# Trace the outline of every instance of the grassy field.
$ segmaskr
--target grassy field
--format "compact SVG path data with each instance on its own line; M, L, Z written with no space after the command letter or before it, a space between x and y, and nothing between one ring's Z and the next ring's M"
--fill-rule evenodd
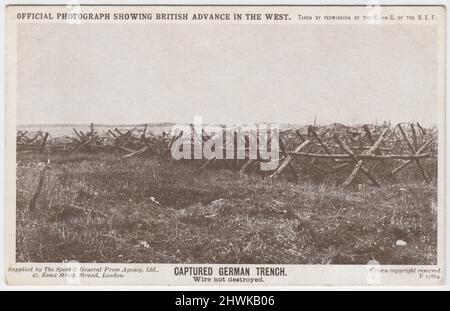
M240 176L236 171L221 169L200 170L196 164L164 161L144 156L123 161L116 155L51 155L49 164L42 175L47 157L20 153L17 159L17 262L59 262L73 260L84 262L208 263L326 264L364 264L374 259L383 264L436 264L437 234L437 191L435 183L428 185L418 181L388 183L382 189L363 184L344 190L332 184L315 184L303 181L298 184L254 176ZM406 241L406 245L396 246L398 240Z

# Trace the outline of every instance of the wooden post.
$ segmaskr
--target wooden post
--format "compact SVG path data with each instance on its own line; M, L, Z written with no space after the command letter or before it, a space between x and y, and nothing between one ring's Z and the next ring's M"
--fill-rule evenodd
M143 134L142 132L141 138L144 142L145 141L145 137L147 128L147 124L145 124L144 127Z
M133 157L133 156L141 154L145 152L148 148L148 146L146 146L141 149L133 152L129 154L123 156L122 158L124 159Z
M424 136L425 134L426 136L426 130L421 126L419 122L416 123L419 128Z
M326 153L327 154L331 154L331 151L329 149L323 142L316 132L311 126L310 128L310 132L313 137L314 138L318 141L320 145L324 150ZM333 162L336 162L335 158L334 160L333 158Z
M233 131L233 137L234 155L234 164L236 170L239 166L238 153L238 135L236 131Z
M271 178L277 177L279 174L283 172L283 171L289 164L292 160L292 156L290 154L286 156L283 161L280 165L270 177ZM308 139L305 141L294 150L294 152L299 152L304 148L310 144L312 142Z
M344 152L345 152L352 157L355 164L354 168L349 176L342 185L344 187L348 186L352 182L356 176L360 169L369 179L375 186L382 186L375 178L367 169L363 168L364 160L358 160L353 152L345 143L345 142L340 139L337 134L334 134L334 138ZM368 154L372 154L376 151L383 140L386 133L387 133L388 129L386 128L381 134L377 141L371 146L367 153Z
M410 126L412 134L413 140L414 149L417 150L417 136L415 128L413 123L411 123Z
M288 172L290 173L291 177L292 180L296 182L298 179L295 169L291 162L289 162L288 165ZM279 137L279 145L281 152L285 159L288 155L289 157L289 152L287 150L281 137Z
M297 130L296 131L297 136L301 139L302 143L303 142L307 139L299 132L301 131Z
M26 136L27 142L27 144L31 144L37 140L37 139L40 135L40 133L37 133L37 134L30 139L29 140Z
M395 174L396 173L414 161L414 158L413 158L404 162L397 167L392 170L391 173L391 174ZM416 155L421 155L425 150L434 140L429 140L423 144L415 154Z
M119 137L122 140L119 143L119 147L125 147L129 140L133 138L133 133L136 128L135 126L134 128L127 131L126 133Z
M40 149L39 153L42 153L44 151L47 141L49 134L47 131L44 137L41 145L41 149Z
M413 155L416 153L416 150L412 144L409 140L401 125L399 124L398 126L403 137L407 144ZM414 160L419 169L420 172L423 178L426 183L429 183L429 181L428 177L419 160L420 159L414 158Z
M375 141L374 140L372 134L368 125L367 124L363 126L363 128L366 134L368 140L371 146L372 145L373 145Z
M112 136L114 137L112 138L117 138L117 135L115 134L110 130L108 130L108 133Z
M32 197L29 204L29 210L31 211L35 210L36 204L42 190L43 185L44 183L45 175L47 168L47 163L40 174L40 175L37 188Z
M78 132L74 127L73 130L78 137L82 139L84 139L84 136Z

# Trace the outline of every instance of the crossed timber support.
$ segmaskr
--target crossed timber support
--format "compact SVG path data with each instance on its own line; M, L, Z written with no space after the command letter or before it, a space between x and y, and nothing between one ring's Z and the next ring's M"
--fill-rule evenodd
M394 174L401 170L409 164L415 162L425 182L429 184L429 179L426 173L419 160L419 158L430 144L434 140L430 140L426 142L417 150L416 132L412 131L413 135L413 139L414 145L410 141L400 123L398 127L411 152L412 158L404 162L397 167L392 170L391 173ZM411 129L415 129L414 128L411 123Z
M39 132L32 137L30 139L27 135L28 133L27 131L21 132L23 131L19 131L17 134L16 141L16 150L19 151L37 151L41 154L45 149L49 135L49 133L47 132Z
M346 145L344 141L341 140L337 134L334 134L334 138L339 145L341 149L351 157L354 164L355 164L351 173L347 179L346 179L342 185L344 187L350 185L355 178L358 172L362 171L371 182L376 186L381 187L381 185L375 178L370 171L363 167L364 160L358 158L350 148ZM368 155L374 155L382 142L385 136L389 129L385 129L381 134L377 140L370 148L367 152Z
M94 126L92 123L90 126L90 131L86 133L82 131L77 131L74 127L73 130L77 137L72 137L73 144L75 145L72 154L81 151L79 150L84 150L88 152L93 152L99 149L102 149L103 147L101 144L104 138L99 137L97 132L94 131Z
M276 177L283 172L286 168L286 167L290 166L290 164L293 158L292 159L292 155L286 152L286 155L283 161L280 165L270 177L270 178L274 178ZM308 139L304 141L303 142L303 143L297 147L294 151L295 152L299 152L308 146L311 142L312 141Z

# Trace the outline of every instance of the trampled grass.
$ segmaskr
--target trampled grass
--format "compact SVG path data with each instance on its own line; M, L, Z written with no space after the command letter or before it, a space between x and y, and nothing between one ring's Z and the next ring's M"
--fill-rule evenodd
M318 184L302 181L298 184L256 176L240 176L237 172L227 169L213 169L201 170L195 163L163 161L145 156L123 160L113 154L64 156L52 154L43 178L43 183L34 208L30 209L30 202L35 194L47 157L20 153L17 160L17 262L59 262L72 260L91 262L197 263L336 264L365 264L372 259L384 264L436 264L437 234L437 191L435 183L429 185L418 181L387 183L381 189L366 184L344 189L332 184ZM398 240L406 241L406 246L395 245Z

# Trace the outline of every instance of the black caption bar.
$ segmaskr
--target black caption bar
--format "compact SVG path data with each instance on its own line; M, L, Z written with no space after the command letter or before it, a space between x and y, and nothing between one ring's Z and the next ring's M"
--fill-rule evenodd
M0 294L9 294L14 296L14 302L33 301L37 300L51 302L43 305L49 308L53 307L58 310L68 305L74 308L80 307L83 311L87 308L97 310L118 310L129 311L140 310L147 311L160 310L164 311L173 310L287 310L311 310L322 309L330 305L332 311L341 307L350 308L355 307L356 310L362 310L369 305L382 311L387 306L395 307L414 306L430 303L428 299L424 299L423 294L433 294L433 301L440 296L445 296L447 292L404 292L358 291L354 291L349 292L335 291L316 292L308 291L304 292L286 291L208 291L179 291L165 292L157 291L135 292L127 291L123 292L113 291L108 292L98 291L52 292L48 291L22 292L0 292ZM385 298L376 297L380 294L388 294ZM357 293L360 299L355 299L352 295ZM29 296L18 299L20 295ZM2 295L3 300L6 295Z

